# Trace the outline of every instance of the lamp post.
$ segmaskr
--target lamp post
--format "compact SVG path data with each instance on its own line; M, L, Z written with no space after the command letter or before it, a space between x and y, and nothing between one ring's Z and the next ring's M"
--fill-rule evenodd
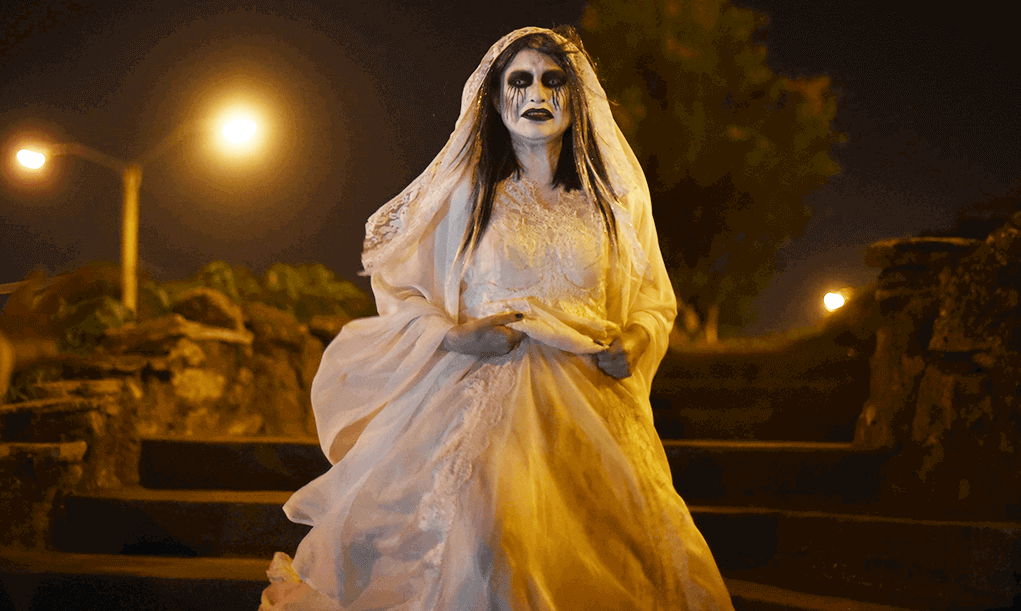
M47 156L73 155L93 162L113 170L121 175L123 186L122 226L121 239L122 304L134 312L137 306L137 278L139 195L144 165L162 154L188 136L199 131L195 124L190 124L172 134L137 159L126 162L79 143L65 143L48 147L45 152L26 149L19 150L16 156L20 163L29 169L38 169L45 163ZM255 122L245 119L231 121L223 128L223 135L232 142L238 143L248 140L256 130Z

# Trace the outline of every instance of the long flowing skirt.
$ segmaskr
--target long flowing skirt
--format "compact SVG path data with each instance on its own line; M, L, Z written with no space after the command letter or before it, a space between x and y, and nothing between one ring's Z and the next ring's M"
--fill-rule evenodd
M265 591L263 608L421 611L488 610L534 611L732 609L731 601L709 550L672 483L666 456L654 429L648 399L638 396L629 380L616 381L599 370L591 357L562 352L526 337L512 353L495 359L446 361L445 368L377 413L346 456L322 476L295 493L284 508L291 520L313 526L296 551L292 573L287 556L278 555L270 574L278 582Z

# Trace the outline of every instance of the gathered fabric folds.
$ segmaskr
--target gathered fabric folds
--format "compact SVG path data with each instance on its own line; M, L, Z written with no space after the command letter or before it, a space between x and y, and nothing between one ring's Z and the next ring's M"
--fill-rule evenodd
M606 384L607 377L591 361L526 338L510 355L468 365L449 360L423 391L425 400L414 406L399 401L375 418L346 458L287 502L288 516L314 527L299 548L294 568L317 592L337 602L333 609L358 610L383 609L431 610L718 609L727 596L708 549L672 485L664 453L652 426L650 414L625 384Z

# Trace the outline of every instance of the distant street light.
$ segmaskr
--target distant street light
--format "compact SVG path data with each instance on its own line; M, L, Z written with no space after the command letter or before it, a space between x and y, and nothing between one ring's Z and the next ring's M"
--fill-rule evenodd
M838 293L830 292L823 297L824 305L828 311L834 311L845 305L845 298Z
M64 143L48 147L41 152L28 149L20 149L16 155L19 162L27 168L37 169L43 166L48 156L74 155L104 166L113 170L121 175L124 187L122 218L121 260L122 282L122 304L134 312L137 305L137 274L139 193L144 165L161 155L188 136L201 130L193 122L172 134L141 156L130 162L125 162L79 143ZM247 118L229 122L223 129L223 135L232 142L238 143L248 141L256 130L256 124Z
M826 293L823 299L823 307L829 312L833 312L844 306L853 295L854 291L851 287L845 287L838 290Z

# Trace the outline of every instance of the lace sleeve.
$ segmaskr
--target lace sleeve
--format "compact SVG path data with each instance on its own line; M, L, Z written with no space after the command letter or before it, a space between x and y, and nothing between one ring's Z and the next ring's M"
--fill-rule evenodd
M387 244L406 227L409 216L412 201L417 197L419 188L417 184L412 184L401 196L392 200L372 214L366 223L366 228L363 246L363 257L372 258L374 253Z

